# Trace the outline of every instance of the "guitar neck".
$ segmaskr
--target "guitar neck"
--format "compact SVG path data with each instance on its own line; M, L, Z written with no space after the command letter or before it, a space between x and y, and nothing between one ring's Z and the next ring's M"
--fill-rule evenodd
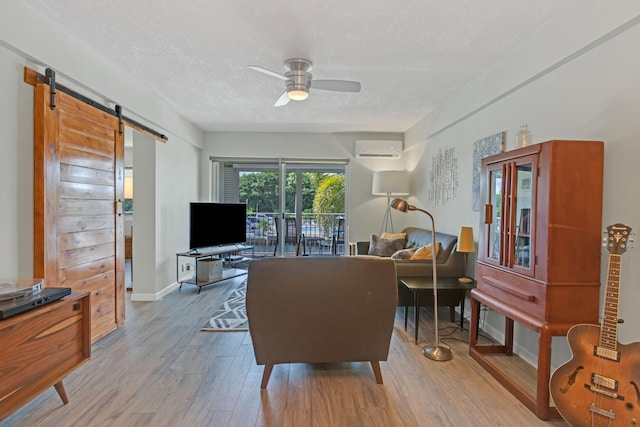
M617 344L617 331L619 307L620 264L621 255L615 254L609 254L609 261L603 308L602 323L599 346L611 350L616 350Z

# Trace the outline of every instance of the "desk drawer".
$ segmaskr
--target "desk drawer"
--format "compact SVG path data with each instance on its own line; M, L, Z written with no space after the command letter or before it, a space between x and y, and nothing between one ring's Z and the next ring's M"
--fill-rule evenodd
M482 264L478 264L477 277L477 288L483 292L508 304L519 310L541 319L545 319L546 293L546 285L523 277L488 266Z
M74 293L64 299L44 305L0 322L0 370L2 381L0 381L0 419L2 419L43 391L59 382L67 375L90 358L90 332L89 293Z

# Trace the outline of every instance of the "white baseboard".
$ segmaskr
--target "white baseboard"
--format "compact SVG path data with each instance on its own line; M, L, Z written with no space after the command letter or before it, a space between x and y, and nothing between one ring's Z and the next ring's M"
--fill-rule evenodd
M135 284L133 287L134 290L131 294L131 301L157 301L161 299L179 287L181 285L177 282L174 282L162 290L156 293L135 293Z

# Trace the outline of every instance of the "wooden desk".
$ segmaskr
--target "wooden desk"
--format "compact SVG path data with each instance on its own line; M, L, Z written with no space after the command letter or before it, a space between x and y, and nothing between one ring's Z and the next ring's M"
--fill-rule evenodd
M62 381L69 374L82 364L90 359L91 344L89 292L75 292L59 301L47 304L7 319L0 321L0 370L3 374L0 384L0 420L5 418L48 388L54 386L65 405L68 400Z
M427 290L433 293L433 281L431 277L410 277L406 278L398 278L407 291L413 293L414 304L415 328L415 342L417 345L418 337L419 313L419 295ZM447 292L452 293L458 293L460 297L460 307L461 311L460 320L460 325L463 329L465 295L466 291L475 288L476 282L474 281L468 284L459 283L457 278L437 278L438 298L441 293ZM409 298L405 297L405 331L407 328L408 302Z

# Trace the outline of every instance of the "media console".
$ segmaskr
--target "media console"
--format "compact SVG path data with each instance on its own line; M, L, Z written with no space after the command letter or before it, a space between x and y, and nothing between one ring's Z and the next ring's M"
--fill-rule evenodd
M214 283L246 274L248 270L236 267L238 263L244 262L252 259L241 255L244 252L251 251L251 258L254 254L254 246L239 244L233 244L207 248L202 250L182 252L176 254L177 271L177 282L180 283L180 289L184 283L192 284L199 287L198 294L202 287ZM222 271L220 276L214 278L204 277L199 277L198 270L198 263L205 261L212 261L214 260L220 260L223 265ZM193 266L193 273L182 277L180 273L184 273L181 268L181 262L185 259L193 260L193 264L186 263Z
M60 300L48 303L0 321L0 370L2 377L0 384L0 421L5 418L53 385L65 405L69 401L63 383L65 377L90 359L91 354L90 327L91 323L90 296L88 292L75 292Z

